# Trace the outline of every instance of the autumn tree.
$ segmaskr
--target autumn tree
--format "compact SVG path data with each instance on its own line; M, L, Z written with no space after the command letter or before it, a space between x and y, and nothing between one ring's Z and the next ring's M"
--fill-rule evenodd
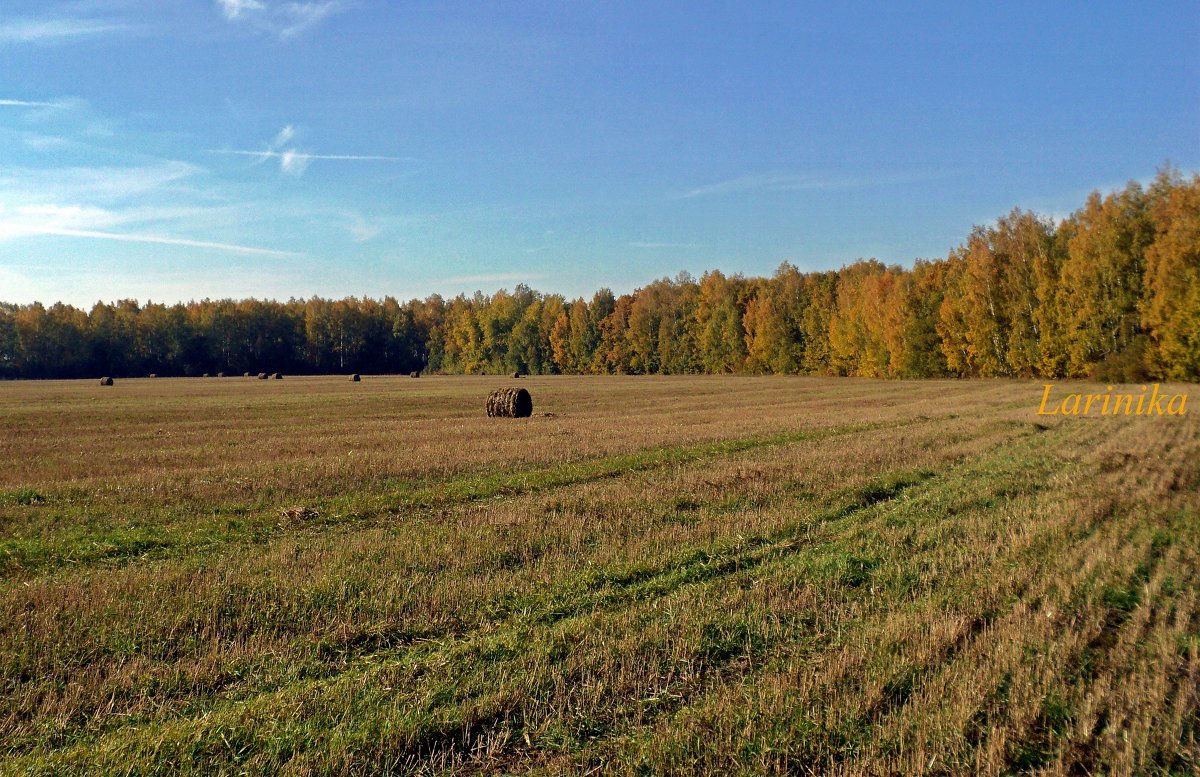
M739 307L739 292L745 281L738 276L727 278L722 272L713 270L704 274L700 281L694 323L699 362L704 371L710 373L730 373L742 371L745 367L746 355L745 333L742 327L743 312Z
M437 295L402 303L396 299L204 300L170 305L132 300L96 303L86 312L66 304L0 304L0 377L63 377L273 370L315 372L436 370L454 372L809 373L911 378L934 376L1100 377L1109 380L1200 378L1200 176L1187 180L1168 167L1145 190L1136 183L1104 196L1095 192L1083 207L1058 223L1015 209L991 225L979 226L942 261L917 261L908 269L871 260L852 263L838 270L805 273L784 262L770 278L746 278L710 270L698 281L686 273L655 281L620 298L604 288L588 300L541 294L525 286L445 300Z
M1154 230L1147 211L1147 199L1140 185L1134 181L1122 191L1103 197L1093 191L1084 207L1072 217L1077 227L1068 244L1068 256L1063 265L1059 289L1059 309L1064 319L1064 334L1067 346L1067 374L1078 377L1086 376L1106 360L1116 370L1105 372L1101 377L1117 380L1137 380L1144 377L1145 364L1141 363L1140 352L1144 345L1138 337L1141 333L1139 308L1146 251L1153 239Z
M596 354L596 362L600 371L618 374L629 374L633 373L632 354L628 339L629 319L632 295L622 295L614 300L611 312L599 322L600 340Z
M1153 350L1149 357L1153 371L1169 379L1193 381L1200 380L1200 174L1185 182L1174 171L1164 170L1154 184L1156 195L1151 214L1155 238L1146 255L1146 280L1142 321L1153 342Z

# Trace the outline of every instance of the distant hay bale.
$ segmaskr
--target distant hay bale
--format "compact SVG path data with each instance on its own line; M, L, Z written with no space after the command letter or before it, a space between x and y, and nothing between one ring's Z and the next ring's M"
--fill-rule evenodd
M218 378L222 378L226 377L226 373L224 372L218 372L216 376Z
M152 379L153 379L157 378L157 374L153 373L152 373L147 376Z
M512 374L512 378L517 379L519 379L523 377L522 373L520 371L516 371Z
M266 380L269 378L268 374L264 372L260 372L258 375L258 379L262 380Z
M100 386L113 386L114 384L113 378L107 376L100 379Z
M410 378L420 378L421 376L421 372L419 371L412 371L410 374Z
M495 390L488 398L486 405L487 415L491 417L524 418L532 415L533 407L531 396L525 388L508 388Z
M352 382L360 382L361 378L360 374L355 373L350 376L349 380Z
M279 380L283 378L282 374L278 372L275 372L272 377L277 380Z
M247 371L243 373L243 377L251 377L251 373L248 371Z
M203 373L202 376L204 378L209 378L210 376L210 374L206 372L207 373Z

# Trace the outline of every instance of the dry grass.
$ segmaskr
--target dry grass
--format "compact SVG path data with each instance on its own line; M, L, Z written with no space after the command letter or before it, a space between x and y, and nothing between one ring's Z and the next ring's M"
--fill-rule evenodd
M92 382L0 384L0 773L277 771L290 774L483 773L1190 774L1197 769L1200 678L1200 423L1187 418L1035 418L1041 387L1017 382L884 382L790 378L526 378L540 412L519 422L482 418L480 404L500 378L378 378L353 386L340 377L245 383L126 380L102 392Z

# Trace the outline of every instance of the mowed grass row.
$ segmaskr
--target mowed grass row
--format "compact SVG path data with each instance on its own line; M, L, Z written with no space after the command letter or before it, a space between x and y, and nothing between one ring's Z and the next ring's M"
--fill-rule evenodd
M16 466L41 471L39 478L0 492L0 576L23 576L47 567L162 556L236 540L261 541L293 525L397 517L414 508L541 488L763 446L991 409L987 402L1015 403L998 388L986 396L968 393L952 411L939 409L946 396L963 396L962 385L949 382L862 405L855 398L879 386L812 380L797 392L795 383L768 379L732 379L725 395L715 394L711 384L685 382L677 400L669 400L664 379L597 378L602 404L571 379L542 379L552 418L541 416L515 426L481 416L478 401L491 378L374 378L364 385L326 378L296 379L287 384L227 379L129 381L129 394L104 407L105 388L69 383L47 384L61 407L56 415L42 409L46 401L28 398L36 384L23 384L0 409L9 411L4 441ZM271 431L245 429L246 416L275 417ZM187 421L171 421L183 401L195 403ZM212 395L198 394L195 383L212 386ZM634 424L623 417L633 410L639 413ZM124 460L118 475L112 461ZM673 412L658 412L669 401Z
M84 503L90 506L252 504L265 500L328 496L331 491L370 488L394 479L422 481L501 466L557 464L574 459L831 426L981 410L996 402L1027 401L999 384L988 387L944 381L921 383L897 392L894 384L814 379L741 378L684 380L658 377L528 378L520 381L534 393L535 417L517 426L483 418L484 399L494 387L512 382L490 377L429 377L418 379L369 376L357 385L338 378L289 378L279 382L236 378L128 380L106 389L87 382L19 382L0 385L0 507L32 506L52 511Z
M49 567L3 584L0 642L9 652L1 720L8 771L176 771L180 768L328 773L476 771L654 773L681 769L696 772L997 773L1035 769L1189 772L1195 768L1199 621L1195 596L1200 443L1195 425L1173 419L1072 419L1039 425L1019 403L1022 384L946 384L977 395L941 403L936 417L895 402L895 384L845 382L859 407L820 426L796 419L766 435L747 418L747 434L674 448L658 445L649 458L575 457L536 470L535 487L518 488L494 470L463 468L442 500L416 499L368 519L283 526L261 541L182 545L165 557ZM763 382L796 407L828 386L801 380ZM746 390L740 380L678 381L701 398ZM662 408L645 408L645 427L661 421ZM394 483L368 499L396 498Z
M716 470L711 461L665 473L641 471L559 490L538 499L518 499L410 514L400 523L369 531L359 527L301 531L275 543L215 561L205 552L185 563L147 563L99 574L92 570L57 576L71 585L45 583L41 601L28 608L30 586L14 586L23 601L21 612L36 611L44 624L60 633L43 641L44 656L23 672L40 681L58 666L63 683L102 645L121 666L130 658L161 658L167 671L176 671L181 655L176 634L198 634L194 648L227 653L229 640L253 638L256 653L284 657L278 665L293 672L303 657L319 672L350 646L364 647L429 637L473 627L494 616L518 595L545 590L551 570L566 583L580 578L580 553L627 576L650 559L651 552L673 555L687 538L700 551L712 549L716 540L738 537L749 525L731 525L728 518L752 506L789 498L814 500L818 488L839 479L850 500L859 498L857 489L877 489L878 454L857 452L853 469L820 464L825 456L813 447L796 445L789 456L766 468L748 452L733 456ZM945 440L945 431L929 423L916 446L932 451ZM97 615L86 622L63 616L78 613L80 600L90 602ZM1001 424L991 440L1014 434L1013 424ZM952 451L925 454L933 464ZM71 656L72 646L82 646L86 656ZM330 604L343 616L331 621ZM107 685L97 692L111 697ZM85 629L94 636L79 639Z

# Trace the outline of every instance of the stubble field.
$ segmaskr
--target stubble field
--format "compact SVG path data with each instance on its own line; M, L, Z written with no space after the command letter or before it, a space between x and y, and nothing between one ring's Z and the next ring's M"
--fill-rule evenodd
M892 382L806 378L543 377L520 381L534 394L534 418L486 419L482 405L499 377L366 377L358 384L340 378L119 380L110 389L88 382L0 383L0 773L555 774L1195 774L1200 764L1200 425L1195 416L1038 418L1041 385L1025 382Z

